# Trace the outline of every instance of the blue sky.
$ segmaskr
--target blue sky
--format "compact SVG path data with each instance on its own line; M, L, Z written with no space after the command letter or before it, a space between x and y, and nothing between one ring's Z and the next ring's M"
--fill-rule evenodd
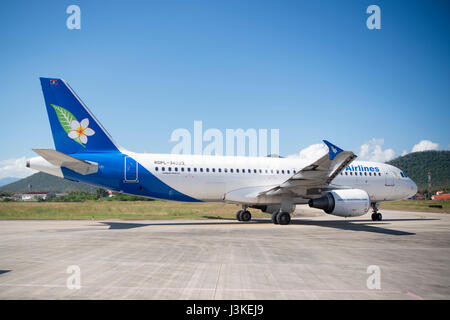
M449 120L450 116L450 3L446 1L255 1L63 1L16 1L4 0L0 12L0 34L3 44L0 53L0 106L3 137L0 141L0 167L6 160L35 156L31 149L38 147L54 148L38 77L64 77L121 146L137 152L169 153L175 144L169 142L172 131L179 127L193 130L193 120L202 120L204 129L217 128L224 132L228 128L280 129L280 154L291 155L325 138L344 148L359 153L362 145L370 144L391 150L398 156L423 140L430 140L441 149L448 149L450 142ZM66 7L75 3L81 7L81 30L69 30L66 26ZM366 9L371 3L381 7L381 30L369 30L366 26Z

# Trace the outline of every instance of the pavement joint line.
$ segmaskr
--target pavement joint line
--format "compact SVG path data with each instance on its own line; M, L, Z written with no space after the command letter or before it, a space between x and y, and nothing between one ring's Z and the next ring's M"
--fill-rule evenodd
M214 289L213 300L215 300L217 290L220 277L221 273L222 266L222 262L219 266L218 276L217 277L215 287Z

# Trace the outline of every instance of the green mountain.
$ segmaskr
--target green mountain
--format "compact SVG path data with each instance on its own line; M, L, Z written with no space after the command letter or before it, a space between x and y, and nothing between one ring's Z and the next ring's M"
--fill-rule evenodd
M56 192L58 193L76 191L83 191L92 193L96 192L97 187L88 185L83 183L79 183L67 180L50 175L42 172L39 172L30 176L15 182L6 185L1 187L0 188L1 191L16 193L29 192L29 186L31 183L33 192Z
M432 190L435 191L450 188L450 151L425 151L423 152L414 152L392 160L387 163L395 166L403 170L412 180L416 182L419 191L425 191L428 187L428 172L431 172Z

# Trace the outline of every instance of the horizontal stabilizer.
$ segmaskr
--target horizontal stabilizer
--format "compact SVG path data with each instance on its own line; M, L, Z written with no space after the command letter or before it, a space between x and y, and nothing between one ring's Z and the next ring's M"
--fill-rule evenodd
M81 160L58 151L50 149L32 149L34 151L50 163L56 166L60 167L64 167L71 170L76 172L82 175L86 175L96 173L98 170L98 164L94 162L86 161Z

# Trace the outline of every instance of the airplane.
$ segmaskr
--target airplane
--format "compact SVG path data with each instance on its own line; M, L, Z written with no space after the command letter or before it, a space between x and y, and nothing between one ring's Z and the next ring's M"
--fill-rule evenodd
M39 156L28 160L26 166L61 178L106 188L113 191L156 199L190 202L221 202L241 205L242 209L235 214L238 221L251 221L249 207L270 214L273 224L286 225L291 222L291 216L297 204L307 204L311 207L321 209L328 214L343 217L363 216L372 207L372 221L382 221L382 216L378 209L379 202L406 199L416 194L417 186L403 171L389 164L366 161L355 161L356 155L324 140L329 152L312 163L301 159L276 157L253 157L134 153L119 146L63 78L40 78L44 98L54 141L55 149L33 149Z

